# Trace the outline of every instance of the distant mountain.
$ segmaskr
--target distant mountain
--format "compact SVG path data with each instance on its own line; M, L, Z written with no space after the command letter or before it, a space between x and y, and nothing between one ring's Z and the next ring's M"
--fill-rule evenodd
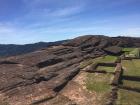
M49 42L40 42L32 44L19 45L13 44L0 44L0 57L14 56L17 55L25 54L31 52L44 48L56 45L59 45L65 41L67 40L65 40L63 41Z

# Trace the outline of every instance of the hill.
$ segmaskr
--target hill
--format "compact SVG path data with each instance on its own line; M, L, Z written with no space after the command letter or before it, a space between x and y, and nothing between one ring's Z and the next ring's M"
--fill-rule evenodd
M24 54L38 50L44 48L55 45L58 45L62 43L63 42L65 41L57 41L55 42L42 42L31 44L20 45L10 44L0 44L0 56L3 57L12 56Z
M88 36L83 36L72 39L62 43L62 44L45 48L37 51L22 55L14 56L3 59L0 60L0 105L113 105L117 100L116 96L118 91L119 82L122 77L122 71L123 67L121 65L121 60L120 56L124 54L121 49L124 47L140 47L140 38L118 37L112 37L93 35L86 35ZM125 75L125 78L139 81L140 77L132 77ZM126 88L132 90L136 89ZM139 95L136 94L138 99ZM139 87L135 90L139 90ZM133 94L129 96L134 96Z

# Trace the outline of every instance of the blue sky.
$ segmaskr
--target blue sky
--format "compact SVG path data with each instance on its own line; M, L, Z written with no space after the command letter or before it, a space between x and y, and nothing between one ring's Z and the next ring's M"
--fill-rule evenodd
M140 0L0 0L0 43L8 44L9 43L21 44L37 42L42 41L46 41L46 42L66 39L73 38L77 36L89 34L99 35L118 36L122 35L127 36L131 36L140 37Z

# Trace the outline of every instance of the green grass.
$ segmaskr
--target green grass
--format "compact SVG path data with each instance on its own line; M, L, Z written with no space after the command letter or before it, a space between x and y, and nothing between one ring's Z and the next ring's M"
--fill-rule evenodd
M135 48L134 50L129 53L130 58L131 56L134 57L140 58L140 49L139 48Z
M85 85L88 91L93 92L95 94L96 102L97 105L104 105L107 101L108 103L109 97L109 95L111 91L111 87L112 88L110 84L108 83L110 83L113 76L114 75L108 74L110 73L106 74L94 73L87 73L87 77L85 83Z
M126 52L130 52L134 50L136 48L123 48L122 51Z
M116 56L112 56L108 55L104 57L102 57L102 59L98 62L105 62L103 63L110 62L114 62L118 59L117 58Z
M118 99L116 103L118 104L116 105L140 105L140 93L126 90L122 89L119 89L118 94Z
M107 92L111 89L111 86L109 84L111 81L111 77L114 75L108 74L102 74L94 73L90 73L87 75L86 84L86 88L90 91L94 91L98 93Z
M133 59L132 61L134 65L136 68L140 68L140 59Z
M133 61L129 60L122 60L122 65L125 70L124 71L124 75L131 76L140 76L140 60L131 60Z
M126 55L130 55L128 54L136 48L123 48L122 50L125 54Z
M109 62L114 62L118 59L116 58L118 57L114 56L106 55L108 56L100 57L93 59L86 60L80 64L80 67L83 68L91 64L97 63L100 62L108 63Z
M125 54L125 56L131 57L135 57L140 58L140 49L138 48L123 48L123 50Z
M91 64L97 63L96 62L100 59L102 58L100 57L94 59L90 59L83 61L84 62L80 63L80 67L83 68Z
M132 90L119 89L118 94L117 105L140 105L140 94L139 92L131 91ZM123 75L132 76L140 76L140 59L134 59L132 60L122 60L122 65L124 68L125 69ZM136 88L140 88L140 82L136 81L126 80L122 80L123 84L122 85L126 87L129 87L134 89Z
M108 72L114 72L115 68L115 67L103 66L99 66L98 65L97 70L104 70Z
M140 88L140 82L136 81L124 80L123 81L123 86L129 87L132 88Z

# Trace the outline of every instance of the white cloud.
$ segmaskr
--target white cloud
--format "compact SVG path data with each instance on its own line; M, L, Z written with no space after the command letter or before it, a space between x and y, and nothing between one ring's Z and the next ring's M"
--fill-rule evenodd
M64 17L76 14L81 12L82 10L83 12L83 6L75 6L71 7L67 7L63 8L53 11L52 11L47 15L52 16L57 18L58 17Z
M120 0L116 1L112 0L60 0L47 0L24 0L25 4L25 9L28 11L20 17L16 18L15 21L11 21L6 23L0 23L0 38L1 36L0 42L5 41L3 40L8 41L12 43L19 41L16 43L25 43L36 42L40 40L44 41L48 41L60 40L68 37L69 36L73 36L87 34L107 34L107 35L111 34L116 35L116 36L121 34L124 35L128 35L135 34L135 36L139 36L140 31L138 18L140 15L138 14L130 14L132 13L122 15L106 16L96 16L96 12L101 9L106 9L111 8L115 6L118 6L129 3L133 0ZM83 16L82 12L85 12L83 11L87 11L84 15L84 17L81 16ZM90 11L87 10L90 8Z
M27 9L27 10L26 14L23 14L23 16L21 16L15 19L16 23L20 25L21 26L22 24L27 26L31 27L35 25L43 24L44 26L44 22L46 25L50 25L52 22L52 24L56 23L60 21L67 20L71 19L73 16L75 17L79 15L79 13L83 12L85 10L86 6L84 3L85 2L79 2L83 0L76 0L78 1L73 0L69 0L69 1L62 0L61 2L58 0L29 0L31 1L27 0L24 0L26 7L25 5L25 9ZM28 26L27 24L28 22ZM71 2L72 1L74 2Z

